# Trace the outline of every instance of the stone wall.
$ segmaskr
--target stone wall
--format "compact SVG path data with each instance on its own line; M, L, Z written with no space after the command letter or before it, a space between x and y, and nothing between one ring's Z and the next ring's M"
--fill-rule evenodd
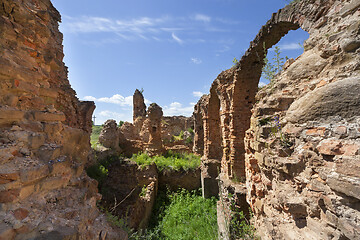
M108 237L119 238L96 208L96 201L102 197L97 192L96 183L87 177L83 171L90 149L91 116L95 107L93 102L82 102L77 99L75 91L71 87L67 78L67 69L63 62L62 34L58 30L58 22L62 19L49 0L16 0L10 1L0 0L0 62L1 66L0 71L0 239L61 238L98 239Z
M247 51L236 66L221 73L213 83L203 119L204 133L204 146L203 163L207 163L210 159L221 161L220 184L232 179L234 187L221 185L221 199L226 198L230 190L239 188L239 206L246 206L241 201L246 198L255 214L255 224L258 229L258 234L264 239L355 239L359 234L359 176L356 172L359 165L359 123L360 107L359 94L360 74L359 1L346 1L304 0L295 2L273 14L271 19L262 27ZM311 35L304 45L304 52L296 61L290 60L284 65L284 71L265 88L257 93L257 86L260 78L266 52L284 36L287 32L301 28ZM221 125L220 135L218 125L219 121ZM209 185L209 190L217 186Z
M110 120L106 121L102 130L99 140L102 145L118 154L122 153L129 157L139 152L145 152L154 128L160 129L157 137L161 139L162 143L166 148L166 150L171 150L177 152L190 152L193 146L193 142L186 142L187 137L193 138L193 135L186 131L190 128L194 128L194 121L193 117L175 116L161 116L156 127L153 122L146 109L145 100L142 93L137 89L136 89L133 96L133 123L126 122L118 129L115 120ZM174 136L178 136L182 131L186 133L181 141L174 141ZM157 153L163 152L163 146L159 146Z

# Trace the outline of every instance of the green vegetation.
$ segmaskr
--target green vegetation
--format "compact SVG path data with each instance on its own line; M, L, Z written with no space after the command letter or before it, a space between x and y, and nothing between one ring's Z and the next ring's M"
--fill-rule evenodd
M174 135L173 137L174 141L179 141L183 140L184 136L184 131L182 130L178 136Z
M131 234L129 238L135 240L139 239L150 240L191 240L208 240L217 239L217 223L216 200L215 198L207 199L202 198L200 191L189 192L183 189L175 193L165 192L160 191L156 200L152 217L149 224L149 229Z
M100 191L103 183L103 182L108 175L108 168L110 164L118 160L120 160L120 158L116 156L111 156L101 161L95 165L93 165L87 168L86 171L88 176L98 181L98 187Z
M277 46L275 46L275 50L274 48L275 54L273 58L272 57L272 62L270 62L266 54L264 61L264 65L262 71L262 77L263 77L271 82L269 83L271 83L275 76L277 74L281 71L284 63L284 60L288 58L283 58L280 56L281 52L280 48ZM265 52L266 52L266 49L265 42L263 47Z
M231 212L230 219L225 219L226 228L228 229L227 235L230 236L230 239L258 239L255 235L255 227L249 222L251 221L247 220L252 218L252 213L250 208L249 210L249 214L248 219L242 211L240 211L240 207L235 203L235 199L234 195L229 193L227 200L223 199L221 193L220 196L220 202L222 206L223 209L226 208L227 203L226 202L230 201L230 206Z
M99 136L101 131L103 127L102 125L93 125L92 128L92 132L90 141L92 148L96 149L99 145L100 146L99 140Z
M118 126L119 127L121 127L125 122L121 120L120 119Z
M144 153L134 154L131 159L141 166L147 166L155 163L158 169L161 171L165 169L178 171L179 169L190 170L195 169L200 166L200 156L190 153L176 153L169 151L162 156L157 156L151 157Z
M270 117L265 117L267 118L263 118L259 120L258 121L259 125L262 126L266 125L272 121L272 118Z

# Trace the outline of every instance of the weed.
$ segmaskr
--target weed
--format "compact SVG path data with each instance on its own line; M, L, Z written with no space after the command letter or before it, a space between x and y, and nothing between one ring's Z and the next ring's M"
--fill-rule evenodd
M230 218L229 231L230 239L255 239L255 228L246 217L244 213L240 209L240 207L236 205L234 195L233 195L229 193L228 195L228 199L230 199L230 206L231 214ZM249 210L250 214L249 219L252 217L252 213L250 209Z
M272 121L271 117L265 117L267 118L263 118L258 121L259 125L262 126L266 125Z
M139 194L140 197L145 197L146 195L147 190L147 186L145 184L142 188L140 193Z

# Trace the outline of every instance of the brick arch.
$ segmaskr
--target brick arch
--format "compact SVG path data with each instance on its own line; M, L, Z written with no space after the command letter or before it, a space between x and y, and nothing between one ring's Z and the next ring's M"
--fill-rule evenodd
M245 149L244 142L245 132L250 126L251 109L255 101L255 98L264 63L264 59L269 49L291 30L296 30L300 28L308 32L312 29L320 27L323 21L321 17L326 15L329 10L331 5L329 1L323 0L318 1L312 0L304 0L297 3L288 5L272 15L272 17L260 30L256 37L250 44L249 48L234 67L221 73L214 82L217 88L216 91L221 101L222 110L221 115L222 123L223 154L221 166L221 172L231 178L236 178L245 180ZM309 4L314 6L309 8ZM309 12L309 9L313 10Z

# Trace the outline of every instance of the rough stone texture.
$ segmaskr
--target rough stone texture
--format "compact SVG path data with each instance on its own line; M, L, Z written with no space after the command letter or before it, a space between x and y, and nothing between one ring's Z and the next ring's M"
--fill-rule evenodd
M49 0L16 0L10 1L0 0L0 7L0 123L0 239L71 239L97 239L101 236L109 238L123 239L127 236L118 234L109 226L104 217L96 208L96 201L101 197L97 192L96 184L83 173L84 165L87 161L90 150L91 115L95 107L93 102L82 102L77 99L75 91L71 87L67 78L67 69L63 62L62 34L58 30L60 15Z
M255 215L255 224L262 239L357 239L359 235L359 177L356 171L358 167L360 129L359 125L360 105L359 99L360 69L359 41L360 31L360 2L356 0L341 1L337 0L304 0L294 2L273 14L271 19L262 27L249 48L236 66L221 73L211 86L209 99L206 104L203 118L204 134L204 149L203 160L212 159L221 160L221 169L220 182L226 182L230 179L246 188L246 197ZM256 94L266 52L290 30L301 28L311 34L304 44L304 53L294 61L290 60L285 64L283 72L268 86ZM221 184L221 192L225 191Z
M119 146L119 131L120 131L117 126L117 124L115 120L107 120L104 124L99 136L99 141L104 147L113 149L116 151L120 151Z
M168 144L172 139L173 136L178 136L181 132L182 131L186 131L190 128L193 128L193 118L189 117L179 116L163 116L162 119L161 123L162 129L162 139L164 143L164 144Z
M184 171L186 170L173 171L165 170L159 172L159 188L164 188L164 189L168 188L174 191L178 190L179 188L183 188L189 190L196 190L200 188L201 187L200 176L200 170L199 168L195 170Z
M130 228L139 229L143 229L147 226L151 213L152 207L154 203L157 192L158 184L158 173L155 165L148 166L143 169L134 162L125 160L124 162L116 162L109 166L109 172L103 186L105 190L102 203L113 214L125 219Z
M146 106L144 102L144 98L142 92L141 92L137 89L136 89L133 95L133 120L135 124L136 119L140 117L146 118Z
M150 139L150 133L152 122L152 120L147 116L146 107L142 93L136 88L133 98L133 123L125 122L119 129L115 126L116 122L112 123L106 122L99 138L100 143L105 147L104 151L111 153L123 154L129 157L133 154L146 151L146 147ZM172 150L184 152L184 151L189 152L188 148L193 148L193 135L185 131L193 127L193 117L175 116L161 116L161 139L167 150ZM183 139L179 141L174 141L174 136L178 136L182 131L186 132ZM189 136L192 141L186 141Z
M148 128L149 136L149 140L146 148L146 152L151 156L156 155L160 155L164 151L162 143L161 134L161 122L163 114L162 109L162 108L155 103L152 103L149 107L147 111L148 120L149 120Z
M197 104L194 107L193 117L194 119L194 135L193 152L199 154L199 155L203 155L204 151L204 131L203 120L205 117L205 113L208 111L204 109L207 107L207 104L209 96L207 95L203 95L199 100Z

